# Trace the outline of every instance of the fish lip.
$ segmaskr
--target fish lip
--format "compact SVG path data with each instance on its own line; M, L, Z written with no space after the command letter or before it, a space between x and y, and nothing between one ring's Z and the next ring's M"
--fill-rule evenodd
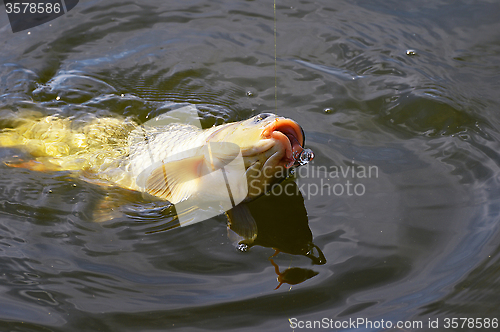
M273 139L279 141L284 145L285 149L285 153L282 161L286 164L294 161L294 153L296 149L301 150L303 146L304 142L304 138L302 129L295 121L286 118L278 117L265 127L261 135L262 138L267 139ZM297 144L301 148L297 148Z
M300 152L304 144L304 137L302 128L293 120L282 117L273 116L266 119L267 120L261 128L261 141L259 145L246 148L241 148L242 157L251 157L261 153L265 153L275 147L279 141L284 148L283 157L280 161L280 164L289 165L295 161L294 154L297 150ZM239 124L237 123L231 123L226 126L222 126L209 135L206 140L208 141L215 137L221 132Z

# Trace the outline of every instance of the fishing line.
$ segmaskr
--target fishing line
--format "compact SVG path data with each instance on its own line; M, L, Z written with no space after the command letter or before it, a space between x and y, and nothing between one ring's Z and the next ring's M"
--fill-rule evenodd
M275 78L274 82L275 88L275 108L276 114L278 109L277 104L277 42L276 44L277 37L276 18L276 0L274 0L274 49L274 70Z

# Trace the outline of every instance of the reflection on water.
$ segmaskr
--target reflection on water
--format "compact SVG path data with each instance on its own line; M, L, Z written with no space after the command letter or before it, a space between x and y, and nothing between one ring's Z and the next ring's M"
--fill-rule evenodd
M291 285L295 285L303 282L317 275L318 272L308 269L298 268L296 267L288 268L282 272L280 272L279 267L271 258L270 260L275 268L275 272L278 276L277 280L280 284L274 289L278 289L284 282Z
M170 229L174 215L172 206L123 189L94 185L66 172L38 172L4 166L3 161L26 157L16 148L0 149L0 330L61 331L99 330L104 331L186 330L199 329L251 331L257 330L282 331L288 328L290 317L306 320L336 319L420 320L468 317L498 318L499 226L500 151L499 84L500 26L497 16L500 6L495 2L294 1L276 4L277 59L275 72L273 3L250 1L192 2L114 1L81 1L66 15L26 32L12 34L5 15L0 17L2 29L0 64L0 127L14 126L21 111L51 116L133 117L141 123L169 111L173 105L193 104L201 110L203 127L240 120L261 112L275 111L275 81L278 90L277 113L300 122L315 157L306 168L362 166L378 168L378 176L370 178L298 175L297 186L303 195L271 195L252 202L251 211L259 226L254 240L240 239L250 250L237 251L238 242L228 237L224 215L187 227ZM314 194L313 189L349 182L365 187L363 195ZM294 287L276 289L276 280ZM94 224L96 217L109 221Z
M256 245L272 248L275 250L274 256L281 252L296 255L303 255L311 259L314 264L326 264L326 259L320 249L313 242L313 238L312 233L309 227L307 212L304 204L304 200L294 181L286 180L285 182L277 184L263 197L249 204L250 210L254 218L257 225L257 236L253 239L244 239L239 243L243 243L250 247Z

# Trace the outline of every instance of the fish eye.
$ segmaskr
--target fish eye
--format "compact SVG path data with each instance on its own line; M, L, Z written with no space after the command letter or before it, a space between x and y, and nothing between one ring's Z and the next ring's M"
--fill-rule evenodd
M273 114L267 113L262 113L254 117L254 122L258 123L259 122L268 117L272 115Z

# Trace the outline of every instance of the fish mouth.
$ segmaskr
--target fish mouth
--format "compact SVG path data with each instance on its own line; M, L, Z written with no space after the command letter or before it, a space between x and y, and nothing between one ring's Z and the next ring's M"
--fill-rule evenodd
M277 118L265 127L262 133L262 137L265 139L273 139L280 142L285 147L285 152L281 161L286 165L291 165L301 153L303 151L304 137L302 129L296 122L290 119L282 118Z

